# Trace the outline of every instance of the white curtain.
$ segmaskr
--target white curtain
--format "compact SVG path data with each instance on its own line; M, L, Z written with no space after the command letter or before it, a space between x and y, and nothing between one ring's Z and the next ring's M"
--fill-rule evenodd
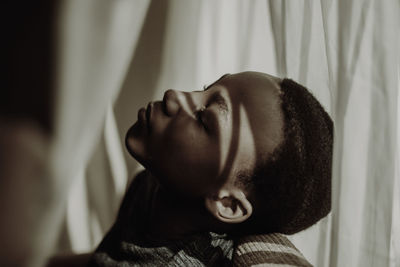
M65 1L60 5L58 60L59 64L56 123L56 135L53 143L52 162L60 203L65 203L63 226L59 235L59 248L81 252L93 250L112 223L128 181L139 167L126 153L123 143L125 132L135 120L137 109L153 99L160 99L164 90L171 88L182 90L196 90L213 81L223 74L249 70L261 71L282 77L293 78L308 87L331 115L335 123L335 130L332 213L312 228L290 237L311 263L317 266L400 266L400 233L399 116L399 49L400 5L398 1L310 1L223 0L117 1Z

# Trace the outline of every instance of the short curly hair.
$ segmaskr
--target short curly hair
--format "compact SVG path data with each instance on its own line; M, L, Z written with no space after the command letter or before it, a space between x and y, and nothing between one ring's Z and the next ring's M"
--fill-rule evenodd
M242 234L279 232L286 234L292 234L305 229L314 224L329 213L331 208L331 183L333 140L333 121L318 101L306 88L290 79L283 79L280 84L281 90L280 98L282 111L284 118L283 142L270 154L263 155L258 161L256 168L249 174L244 173L238 174L238 183L244 186L248 192L254 208L253 215L237 229Z

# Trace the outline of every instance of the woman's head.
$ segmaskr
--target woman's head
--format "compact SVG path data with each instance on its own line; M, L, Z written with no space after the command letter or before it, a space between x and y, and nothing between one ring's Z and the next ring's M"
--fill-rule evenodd
M162 101L150 102L146 109L142 108L138 113L138 120L127 133L126 142L129 152L166 187L174 191L193 198L204 198L208 210L220 221L230 223L238 223L246 221L253 214L253 207L257 208L256 216L266 217L262 210L271 211L266 208L273 199L263 196L263 192L268 193L275 197L274 192L286 193L295 191L289 184L285 173L268 172L272 165L285 169L285 164L293 167L293 163L284 162L288 157L282 157L280 152L288 143L287 138L298 137L298 135L288 134L288 127L293 126L283 101L286 101L281 86L282 80L266 74L254 72L245 72L224 76L202 91L184 92L167 90ZM277 186L289 186L288 190L278 190ZM302 137L303 124L296 130ZM307 133L319 135L318 131L309 130ZM298 183L294 183L299 191L303 189ZM271 202L271 207L275 207L277 203ZM260 186L268 187L260 191ZM280 165L270 163L279 161ZM296 178L291 176L289 180ZM294 175L303 174L299 172Z

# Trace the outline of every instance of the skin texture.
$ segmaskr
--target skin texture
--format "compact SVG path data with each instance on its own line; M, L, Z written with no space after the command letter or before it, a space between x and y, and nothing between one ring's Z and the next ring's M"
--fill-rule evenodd
M126 137L126 144L129 151L164 187L191 198L204 198L206 206L210 213L220 221L228 223L238 223L244 221L251 215L252 206L245 192L235 184L236 174L241 171L250 171L255 167L260 156L269 154L282 142L283 117L281 113L279 102L279 79L266 74L255 72L245 72L223 76L204 91L182 92L174 90L167 90L162 101L150 102L146 108L139 109L138 120L129 130Z

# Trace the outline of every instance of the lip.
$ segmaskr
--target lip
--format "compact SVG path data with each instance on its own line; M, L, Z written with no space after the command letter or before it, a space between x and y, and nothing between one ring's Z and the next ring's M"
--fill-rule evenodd
M150 126L151 119L152 115L153 102L149 102L146 109L146 121L149 126Z
M153 113L154 102L149 102L146 108L141 108L143 109L142 113L143 119L146 125L146 127L149 133L151 130L151 123L153 115L152 113Z
M146 127L144 128L148 130L146 131L150 131L151 129L151 123L154 104L155 103L151 102L149 104L148 102L147 108L143 107L138 110L137 116L138 124L143 126L140 127Z
M144 108L140 108L138 111L137 116L138 122L142 124L147 124L146 111L146 109Z

